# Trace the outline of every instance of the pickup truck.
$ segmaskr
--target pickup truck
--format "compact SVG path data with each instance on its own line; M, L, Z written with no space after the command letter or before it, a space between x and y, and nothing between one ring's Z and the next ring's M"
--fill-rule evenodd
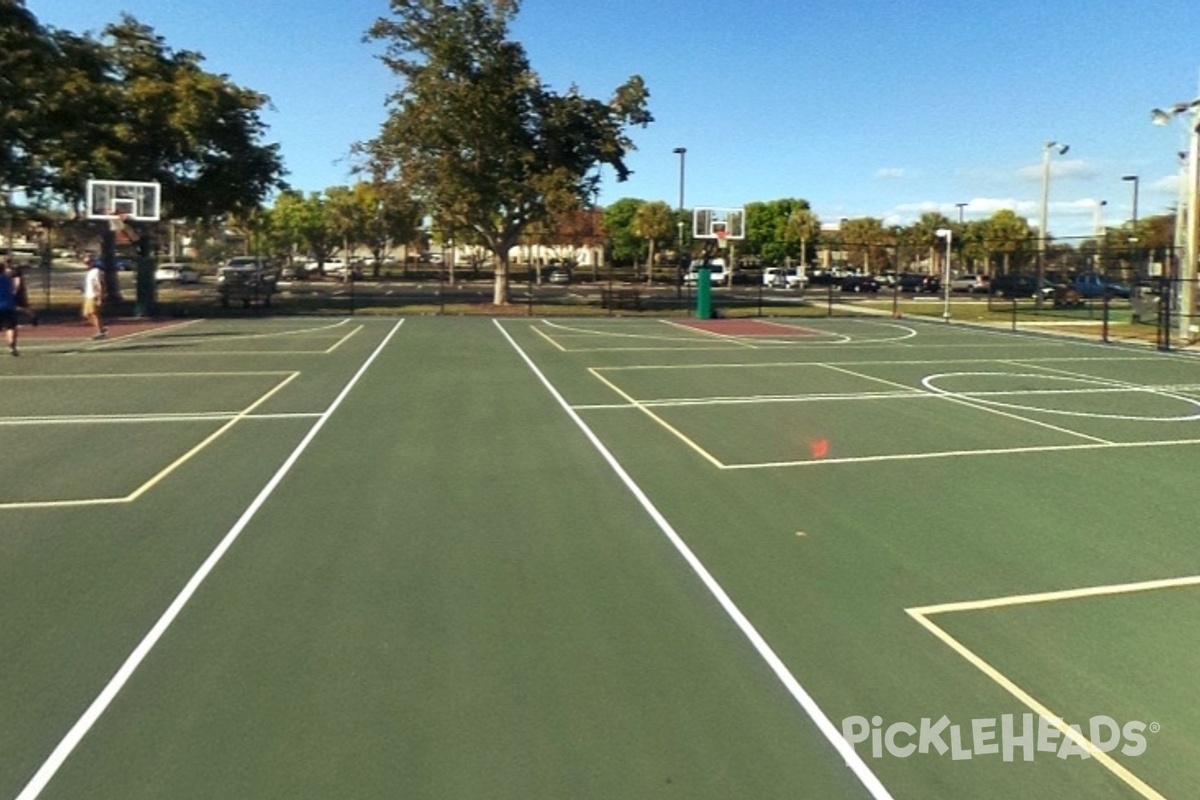
M1078 292L1081 297L1086 298L1114 297L1129 298L1131 292L1128 284L1110 280L1101 274L1093 272L1078 273L1069 283L1069 287Z
M265 259L254 257L236 257L228 260L217 271L217 289L222 307L227 307L233 302L240 302L245 308L254 303L260 303L264 306L270 306L272 295L276 292L280 271Z

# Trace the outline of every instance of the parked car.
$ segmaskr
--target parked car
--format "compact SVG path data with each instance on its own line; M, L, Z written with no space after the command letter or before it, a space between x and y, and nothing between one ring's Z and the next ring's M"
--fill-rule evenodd
M901 273L897 279L897 286L901 292L912 293L938 293L941 289L941 281L938 276L913 273Z
M549 275L548 279L551 284L566 284L570 282L570 274L568 270L560 268L552 270Z
M199 282L200 275L198 270L190 264L170 262L160 264L155 271L155 283L170 283L189 284Z
M797 268L768 267L763 270L762 277L762 282L765 287L793 289L803 288L807 281L807 276L798 273Z
M710 284L714 286L724 285L726 277L726 264L724 259L717 258L709 260L706 265L703 260L693 260L684 276L684 283L689 284L696 284L700 268L707 266L710 272Z
M880 289L880 285L875 276L869 275L851 275L841 279L840 286L841 291L845 292L866 293L877 293Z
M981 274L968 274L958 276L951 279L950 288L952 292L985 293L989 292L989 280L988 276Z
M350 278L357 281L363 277L362 265L358 263L352 263L348 264L344 259L338 258L330 258L325 261L323 265L323 274L327 276L343 279L349 274Z
M1045 278L1039 280L1036 276L1022 275L1000 275L992 279L990 283L990 290L993 295L1006 298L1036 298L1040 292L1043 299L1052 299L1058 286Z

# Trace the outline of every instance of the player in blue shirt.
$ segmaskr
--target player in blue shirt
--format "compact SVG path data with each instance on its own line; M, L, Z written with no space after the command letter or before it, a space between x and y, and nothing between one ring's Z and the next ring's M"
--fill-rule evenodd
M5 262L0 270L0 330L4 331L6 343L12 356L17 356L18 316L17 298L18 288L18 278L10 260Z

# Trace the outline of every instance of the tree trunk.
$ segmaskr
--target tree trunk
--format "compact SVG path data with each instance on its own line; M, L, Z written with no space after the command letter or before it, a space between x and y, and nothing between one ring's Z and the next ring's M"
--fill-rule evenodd
M494 305L505 306L509 304L508 280L509 274L509 262L506 248L501 248L504 252L495 254L494 265Z

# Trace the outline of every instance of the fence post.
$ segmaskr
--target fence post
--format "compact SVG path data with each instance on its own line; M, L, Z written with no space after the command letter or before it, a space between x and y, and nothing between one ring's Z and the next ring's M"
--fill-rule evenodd
M1110 340L1109 333L1110 307L1111 303L1111 293L1105 290L1102 300L1102 341L1108 344Z

